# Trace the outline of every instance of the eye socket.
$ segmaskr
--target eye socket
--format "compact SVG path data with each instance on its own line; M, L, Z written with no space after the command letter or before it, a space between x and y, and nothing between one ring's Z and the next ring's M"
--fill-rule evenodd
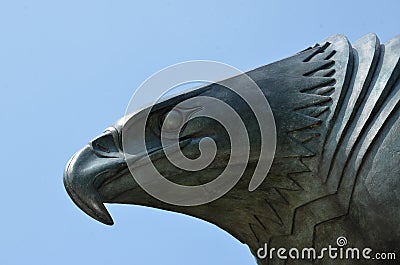
M178 130L181 125L183 124L184 120L183 114L177 110L173 110L169 112L168 112L160 122L160 128L161 130L170 131L174 131Z

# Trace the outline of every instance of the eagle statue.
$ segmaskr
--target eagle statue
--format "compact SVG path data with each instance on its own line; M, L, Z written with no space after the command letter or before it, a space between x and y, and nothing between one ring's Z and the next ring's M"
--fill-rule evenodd
M233 91L216 83L208 84L173 96L122 118L72 156L64 171L64 185L70 197L78 207L91 217L107 225L112 225L113 221L103 203L112 203L142 205L185 214L205 220L228 232L238 240L247 245L259 264L362 264L363 260L320 260L316 258L310 260L270 259L262 257L266 245L278 249L283 247L298 248L312 247L318 249L337 244L338 236L344 236L355 247L368 247L376 251L388 251L400 253L400 44L400 35L382 45L376 35L371 33L352 43L343 35L334 35L288 58L245 72L259 87L270 106L276 128L276 146L272 164L264 179L255 190L249 191L249 183L258 163L261 150L260 128L250 107ZM145 191L132 175L124 154L123 136L124 126L142 111L148 108L149 114L145 126L145 150L138 150L136 157L148 157L165 178L172 182L187 186L201 185L212 180L222 172L228 163L231 146L226 130L215 121L206 117L200 117L187 121L174 119L184 123L179 134L180 149L185 156L193 159L200 154L199 143L205 136L215 141L217 148L215 158L208 167L197 171L187 171L170 164L160 139L160 128L171 110L182 101L201 96L215 98L231 106L244 122L249 138L249 159L241 178L228 192L213 201L193 206L178 205L159 200ZM235 82L235 76L226 80Z

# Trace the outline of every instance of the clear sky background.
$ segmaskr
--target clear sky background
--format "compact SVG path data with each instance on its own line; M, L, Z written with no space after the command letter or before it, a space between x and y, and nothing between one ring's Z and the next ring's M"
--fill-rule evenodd
M140 83L160 69L179 62L197 59L221 61L243 70L248 70L293 54L335 33L344 33L352 42L368 32L376 32L383 43L400 33L400 1L188 1L42 1L0 0L0 85L1 171L0 200L1 204L0 223L0 265L25 264L146 264L181 265L228 264L233 265L256 264L247 247L222 230L201 220L175 213L135 206L108 205L116 225L108 227L89 218L75 206L65 192L62 182L63 169L70 156L123 114L131 96Z

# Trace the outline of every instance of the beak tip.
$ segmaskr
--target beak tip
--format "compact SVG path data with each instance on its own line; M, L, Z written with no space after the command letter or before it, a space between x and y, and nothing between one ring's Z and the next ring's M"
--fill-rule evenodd
M102 220L101 222L106 225L111 226L115 225L114 224L114 222L110 216L110 219Z
M113 226L114 222L111 216L104 205L99 195L95 189L90 185L77 185L76 180L66 171L64 174L63 180L64 186L68 194L72 200L80 209L91 217L100 222L106 225Z
M96 214L93 216L92 214L91 216L98 221L106 225L110 226L114 225L114 222L112 218L106 209L104 205L103 204L101 208L105 208L103 210L97 211L96 210Z

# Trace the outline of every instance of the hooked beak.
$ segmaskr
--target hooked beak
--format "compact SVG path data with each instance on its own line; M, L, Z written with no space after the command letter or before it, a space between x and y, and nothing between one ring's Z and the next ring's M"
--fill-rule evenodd
M104 158L96 156L90 145L87 145L76 153L67 164L65 169L63 178L65 187L67 192L76 205L87 214L93 218L107 225L113 225L113 220L103 203L103 199L98 190L102 185L119 172L124 169L126 169L126 164L124 159L120 157L114 158Z

